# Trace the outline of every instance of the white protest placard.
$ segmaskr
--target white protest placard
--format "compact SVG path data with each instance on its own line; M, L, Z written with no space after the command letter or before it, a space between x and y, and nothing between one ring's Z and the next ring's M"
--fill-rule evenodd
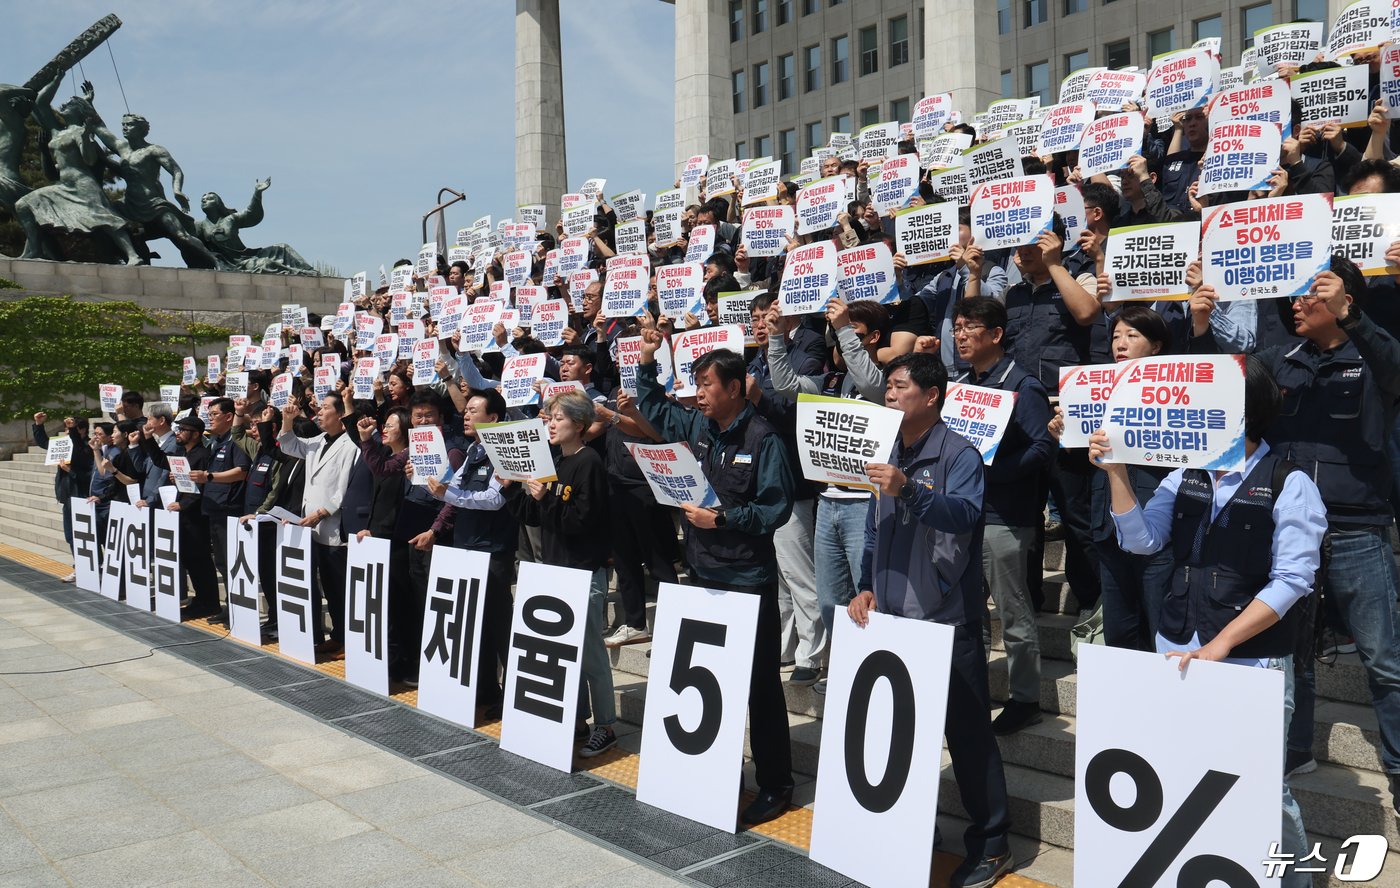
M787 248L787 241L793 237L795 218L792 206L784 205L751 207L744 212L742 232L742 243L749 258L780 256Z
M532 322L532 335L547 347L559 346L563 344L563 331L568 324L570 308L566 301L556 299L542 302L534 306Z
M284 522L277 527L276 579L279 640L279 650L283 654L304 663L314 664L316 637L313 622L311 552L312 529Z
M899 411L862 400L804 394L798 395L797 414L797 442L802 475L808 480L872 490L876 489L864 471L868 463L885 461L893 446L903 414Z
M584 235L593 227L594 213L594 206L589 203L585 203L561 210L561 221L565 234L569 237L578 237Z
M1124 112L1103 117L1096 120L1085 129L1080 148L1078 169L1084 178L1126 168L1130 157L1141 152L1144 129L1144 116L1137 112Z
M697 318L704 318L703 289L703 266L697 262L658 267L656 275L656 285L661 314L683 325L686 313L694 314Z
M197 379L197 362L195 358L191 356L187 356L182 359L182 372L181 385L193 385Z
M1198 257L1200 241L1200 226L1198 222L1156 223L1110 229L1105 246L1105 268L1112 290L1106 301L1141 300L1181 300L1190 298L1190 289L1186 282L1186 267Z
M1282 139L1279 127L1271 123L1254 120L1217 122L1212 127L1198 182L1198 196L1234 191L1267 189L1274 169L1279 165L1279 156Z
M959 167L963 164L963 153L971 146L973 138L971 134L960 132L951 132L927 139L917 139L916 144L920 165L926 169L943 169Z
M1087 447L1091 436L1103 423L1107 415L1107 405L1120 364L1104 364L1060 367L1059 405L1063 415L1063 429L1059 445L1066 449Z
M879 213L883 216L888 210L908 207L917 193L921 174L917 156L909 154L901 154L887 159L880 165L878 175L872 175L870 183L870 198Z
M860 129L857 135L857 141L859 148L859 159L864 160L877 160L895 156L899 139L899 122L887 122L866 126Z
M553 481L557 476L549 444L549 436L543 420L534 418L522 421L475 425L479 440L487 452L496 475L505 480L518 481Z
M367 272L362 271L347 279L345 289L346 297L346 301L352 301L368 295L367 286Z
M684 261L689 262L693 261L704 262L715 252L716 225L694 225L690 232Z
M356 400L367 400L373 398L373 385L379 374L379 360L372 356L356 359L351 379L352 397Z
M280 410L286 406L290 401L292 390L292 375L288 373L283 373L273 377L269 401L272 406Z
M150 537L151 543L150 582L155 604L154 609L158 617L172 623L181 623L180 606L185 593L181 583L179 518L178 513L162 509L147 509L147 518L151 527Z
M845 189L841 175L816 180L798 191L795 208L798 234L808 234L828 230L837 224L839 214L844 211L845 197Z
M1208 121L1212 131L1220 124L1248 121L1261 121L1283 126L1289 123L1292 97L1288 84L1282 80L1269 80L1220 92L1213 96L1208 111Z
M654 209L656 213L682 209L686 203L686 194L684 188L660 190L656 195Z
M71 461L73 452L74 442L66 433L49 438L44 461L44 466L54 466Z
M717 505L718 499L686 443L659 444L627 442L626 447L641 471L659 504L678 508L684 504L706 507Z
M956 241L958 207L956 203L946 201L919 207L910 208L898 211L895 217L896 238L897 250L904 254L906 265L913 266L941 261L948 258L951 246Z
M704 177L704 195L705 199L733 194L736 190L742 171L739 160L733 158L710 163Z
M525 285L515 291L514 305L517 310L518 322L521 327L530 327L533 323L533 309L536 304L543 301L547 298L547 291L545 287L534 285Z
M132 505L126 507L123 538L123 581L126 603L134 609L151 612L154 605L150 573L149 536L147 526L149 513L156 510L138 508ZM120 504L113 503L112 508Z
M823 723L811 844L811 859L865 884L899 888L924 888L930 883L940 771L927 764L940 760L954 635L953 627L931 621L907 619L872 611L863 629L842 612L836 614ZM879 854L850 841L852 834L881 836Z
M942 134L944 125L949 119L953 109L953 101L951 93L938 93L921 98L914 108L912 122L915 138L933 138Z
M507 662L500 748L566 773L571 772L582 656L587 620L591 572L584 570L527 562L520 564Z
M637 316L646 310L650 276L650 261L646 254L622 254L611 257L607 261L603 298L600 315L605 318L628 318Z
M206 356L206 381L212 383L217 381L222 375L222 368L221 370L222 359L220 355L214 354Z
M580 237L569 237L560 242L558 260L558 276L567 279L574 273L582 269L586 263L590 249L588 241Z
M426 486L429 478L446 483L452 472L443 436L440 429L435 426L413 427L408 432L409 459L413 469L412 485L417 486Z
M831 298L838 295L838 276L837 249L833 241L824 240L796 248L788 257L779 291L779 303L782 315L795 315L822 312Z
M1262 861L1281 838L1280 777L1284 767L1284 674L1277 670L1195 659L1183 673L1177 661L1157 654L1087 644L1081 647L1075 757L1075 859L1073 884L1085 888L1109 888L1120 885L1278 885L1278 878L1266 878ZM1230 743L1221 743L1213 732L1172 730L1188 723L1207 723L1229 732Z
M1400 194L1387 193L1340 195L1334 198L1332 222L1332 253L1343 255L1357 265L1363 275L1372 276L1400 274L1400 267L1386 264L1385 253L1393 242L1400 239Z
M99 398L102 412L108 414L115 413L118 409L123 393L122 386L115 384L99 384Z
M716 301L716 324L723 326L732 324L739 325L744 334L746 347L755 346L752 324L752 301L764 291L752 289L741 291L720 292Z
M1061 82L1058 95L1058 102L1062 104L1082 102L1086 101L1090 82L1094 75L1099 72L1108 69L1101 67L1089 67L1075 70L1069 73Z
M988 182L999 181L1021 176L1023 172L1018 148L1013 139L1003 138L968 149L965 153L962 167L966 172L969 189Z
M1095 109L1092 104L1083 101L1058 104L1050 107L1041 119L1041 128L1035 152L1037 156L1078 150L1085 129L1094 121Z
M1300 296L1306 293L1315 274L1329 267L1332 208L1327 195L1308 194L1230 203L1210 210L1202 222L1202 283L1212 285L1220 301Z
M735 778L742 768L743 738L750 681L749 665L758 623L759 600L753 595L663 582L659 588L652 647L652 665L672 680L647 682L637 800L730 833L735 831L739 785Z
M425 278L435 273L439 256L437 246L435 242L423 244L418 254L416 264L410 270L419 277ZM397 274L401 269L395 268L393 273Z
M1219 77L1219 62L1215 55L1204 49L1189 49L1169 54L1154 62L1145 83L1144 100L1148 115L1155 118L1165 117L1177 112L1205 106Z
M546 206L541 204L516 206L516 217L519 222L529 224L536 232L545 230L546 218Z
M227 374L224 393L225 397L236 399L248 397L249 384L247 372L232 372Z
M336 372L330 367L323 366L315 368L313 376L313 392L317 401L319 401L332 391L337 376Z
M298 375L303 371L305 360L305 354L304 347L298 343L293 343L287 347L287 363L286 370L294 375Z
M357 342L370 342L383 331L383 320L380 316L367 313L357 313L354 317L354 326Z
M986 465L991 465L1001 441L1010 422L1016 396L1015 392L965 384L949 383L941 415L949 429L970 441L981 454Z
M378 336L374 339L372 351L377 361L381 372L388 372L397 361L398 355L399 336L395 333L386 333Z
M1066 228L1066 240L1073 240L1077 237L1077 233L1083 231L1087 226L1085 209L1082 194L1077 186L1071 184L1055 188L1054 210L1061 218Z
M259 536L256 524L250 522L246 525L235 516L226 517L227 599L230 633L236 639L255 646L261 646L261 633L259 613L259 597L260 593L258 548Z
M515 335L515 331L519 329L518 311L514 308L503 308L500 313L498 322L507 332L507 338ZM492 337L484 351L488 353L502 351L503 346Z
M635 397L638 393L636 381L637 369L640 363L642 336L618 337L615 341L615 357L619 380L619 389ZM671 356L667 348L661 347L655 354L657 369L657 380L665 391L670 392L674 389L674 374Z
M508 407L515 407L538 403L539 396L534 384L544 377L547 356L541 352L535 354L515 355L506 359L502 372L500 389Z
M1387 117L1392 120L1400 117L1400 43L1394 43L1382 48L1379 63L1380 67L1379 98L1388 107Z
M696 390L692 369L694 362L702 355L719 348L727 349L742 356L744 348L744 329L736 324L722 326L704 327L675 334L672 339L675 379L674 391L677 396L695 396Z
M77 588L99 594L101 586L100 557L99 552L103 542L98 536L98 526L96 514L96 503L88 503L86 497L71 497L69 501L72 531L71 550L74 562Z
M614 233L616 250L618 254L645 254L647 250L646 233L646 223L644 219L619 223L615 228Z
M479 300L466 307L460 325L460 350L480 353L485 351L493 342L492 332L504 309L501 303L490 300Z
M1323 26L1321 22L1300 22L1257 29L1254 33L1254 46L1259 64L1276 71L1291 67L1296 69L1315 60L1321 48Z
M199 488L190 478L191 468L188 457L171 455L168 458L169 474L178 491L182 493L199 493Z
M988 105L985 115L985 132L979 127L979 133L990 139L999 138L1003 130L1012 123L1030 118L1032 114L1032 100L1027 98L1008 98L995 101Z
M1365 126L1371 107L1369 84L1369 65L1356 65L1297 74L1289 81L1293 99L1301 106L1301 126L1319 126L1329 123L1337 123L1344 127Z
M506 281L512 289L526 285L529 281L529 277L531 266L531 254L523 250L513 250L505 254L502 258L502 266Z
M489 553L438 545L433 551L423 613L417 706L424 711L469 728L475 728L479 654L490 559ZM494 658L489 665L495 669Z
M900 297L899 283L896 277L893 255L884 241L873 241L837 253L837 285L840 297L848 303L860 300L872 300L885 304L898 301Z
M181 385L160 385L160 400L170 406L173 411L177 411L181 393Z
M1139 358L1122 364L1109 399L1107 417L1103 425L1112 450L1104 462L1147 465L1165 468L1195 468L1230 471L1241 469L1245 465L1244 355L1211 355Z
M1392 0L1359 0L1345 7L1334 21L1328 41L1327 58L1332 59L1366 50L1375 49L1394 38L1394 23L1392 17Z
M390 605L390 543L388 539L350 535L345 578L344 618L345 681L371 692L387 696L389 691L387 636L387 617Z
M585 200L591 204L595 203L599 200L606 185L606 179L602 178L589 178L580 186L579 193Z
M134 506L115 500L110 503L102 544L99 590L101 595L113 601L120 601L124 573L125 525L130 514L136 511Z
M1034 243L1041 232L1051 228L1055 194L1054 183L1048 176L1039 175L989 183L976 188L971 198L971 229L973 242L987 251Z
M250 371L263 369L262 361L263 349L259 346L248 346L242 349L241 360L237 363L243 371ZM230 367L234 364L233 356L237 350L230 349Z
M776 160L764 163L752 164L745 171L743 180L744 184L743 206L747 207L764 202L777 199L777 191L781 176L781 162Z
M1009 125L1004 131L1006 136L1016 144L1018 154L1023 157L1035 155L1037 149L1042 128L1042 120L1038 116Z
M652 217L654 240L654 245L659 248L668 248L679 244L683 240L684 235L681 219L682 209L676 208L667 210L657 210Z
M695 155L686 160L683 165L679 178L681 188L692 188L697 186L701 178L705 176L709 163L709 155ZM662 195L658 194L658 202Z
M1143 73L1135 71L1098 69L1089 77L1085 99L1096 106L1100 111L1119 112L1125 104L1139 100L1145 88L1146 78Z
M945 201L959 207L969 205L971 192L967 167L956 167L931 173L928 179L931 188L935 194L943 197Z
M435 338L428 338L414 343L412 355L412 384L416 386L421 385L429 385L437 381L436 364L440 355L440 347L439 340Z
M646 199L647 195L639 190L632 190L612 197L610 203L616 214L619 223L625 223L644 218Z
M548 402L552 397L569 392L576 392L587 395L587 390L582 382L576 381L569 381L557 382L546 380L541 384L541 398L543 402Z

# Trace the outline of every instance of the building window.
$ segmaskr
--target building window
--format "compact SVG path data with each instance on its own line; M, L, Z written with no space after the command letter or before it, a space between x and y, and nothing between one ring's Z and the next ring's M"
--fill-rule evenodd
M787 24L791 21L792 0L777 0L776 9L776 25L781 26Z
M1128 67L1131 63L1130 41L1122 40L1104 45L1104 63L1107 67L1116 69Z
M768 94L769 74L767 61L753 66L754 79L753 90L753 108L764 107L768 102Z
M1223 33L1222 17L1217 15L1196 20L1193 24L1194 41L1210 38L1222 39Z
M858 34L860 53L860 72L862 76L877 72L879 68L878 61L878 40L877 29L873 26L860 29Z
M1166 29L1154 32L1148 33L1148 44L1149 58L1154 58L1160 54L1172 51L1175 47L1175 31L1174 26Z
M871 106L860 109L860 123L861 127L873 125L881 122L879 116L879 110L878 106Z
M1028 28L1046 22L1048 18L1048 0L1024 0L1025 12L1025 22L1024 27Z
M779 132L779 159L781 163L781 173L785 176L790 176L797 173L797 141L795 128Z
M802 0L801 14L805 16L813 14L817 8L817 0Z
M910 102L908 98L901 98L890 101L890 108L889 121L902 122L910 122Z
M1042 105L1050 105L1049 88L1049 64L1045 61L1027 65L1025 69L1025 80L1026 88L1025 97L1039 96Z
M736 42L742 39L744 35L744 7L743 0L730 0L730 38L731 42Z
M833 7L844 3L844 0L830 0L829 5Z
M1088 50L1080 50L1068 54L1064 56L1065 71L1066 76L1075 71L1088 67L1090 63Z
M998 0L997 11L998 34L1008 34L1012 29L1012 13L1011 0Z
M1329 37L1329 28L1328 5L1327 0L1294 0L1294 21L1310 21L1323 23L1323 37L1324 43Z
M842 83L849 79L849 52L848 37L841 36L831 39L831 51L832 59L831 80L832 84Z
M1088 6L1088 0L1064 0L1064 15L1066 16L1086 11Z
M1001 87L1000 89L1001 97L1006 98L1012 97L1014 88L1014 83L1011 70L1003 70L1001 73Z
M809 92L820 89L822 84L820 46L814 45L804 48L804 91Z
M925 56L925 10L919 9L919 25L918 29L919 45L919 59L922 60Z
M790 99L794 93L795 63L793 54L787 54L778 57L778 101Z
M832 117L831 130L834 133L842 133L851 134L851 116L848 114L842 114Z
M736 143L735 148L735 159L746 159L749 157L748 152L748 147L746 142L741 141Z
M766 30L767 26L767 0L754 0L752 33L756 35Z
M805 141L807 153L810 154L823 145L824 141L824 135L821 121L807 123L805 127Z
M892 67L909 62L908 16L898 16L889 21L890 52L889 64Z
M755 158L770 157L772 150L772 137L765 135L757 137L753 140Z
M745 109L746 76L743 70L733 72L732 76L733 96L733 113L742 113Z
M1241 9L1241 20L1242 48L1251 48L1254 44L1254 32L1273 24L1271 3L1262 3Z

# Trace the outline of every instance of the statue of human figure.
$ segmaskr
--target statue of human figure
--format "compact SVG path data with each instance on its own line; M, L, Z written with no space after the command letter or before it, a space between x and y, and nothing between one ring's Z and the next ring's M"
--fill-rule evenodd
M13 214L15 202L31 190L22 180L20 170L26 137L26 122L32 111L35 98L34 90L24 87L0 83L0 208Z
M206 218L196 222L196 230L199 236L221 262L232 264L243 272L312 275L316 272L290 245L280 244L251 249L244 245L239 235L239 230L260 224L264 217L262 193L271 185L271 178L256 182L253 195L246 209L240 213L228 208L217 193L210 192L203 195L201 203Z
M127 221L115 213L107 199L95 170L103 152L96 140L97 116L89 98L74 96L56 110L51 105L64 76L61 71L53 81L41 88L35 98L33 116L51 135L48 147L58 172L58 183L32 190L14 201L14 214L26 233L27 243L21 259L61 259L45 243L40 226L46 226L70 232L104 237L124 255L129 266L143 263L127 231ZM84 83L85 95L91 96L91 85Z
M190 268L218 268L220 263L196 235L194 220L184 212L189 210L189 200L182 192L184 181L183 171L166 148L146 141L150 130L149 122L141 115L127 114L122 117L122 138L114 135L98 117L95 133L100 141L121 159L119 174L126 182L126 193L113 207L130 221L141 223L146 241L164 236L177 246ZM171 174L175 199L181 204L178 208L166 198L160 176L162 168Z

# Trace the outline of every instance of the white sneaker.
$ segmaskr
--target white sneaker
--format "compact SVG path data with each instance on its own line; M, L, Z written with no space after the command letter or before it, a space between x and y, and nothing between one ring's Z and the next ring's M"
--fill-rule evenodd
M65 576L61 578L61 582L66 583L74 583L76 579L76 572L71 572Z
M606 648L612 648L650 641L650 634L645 628L639 629L624 624L604 639Z

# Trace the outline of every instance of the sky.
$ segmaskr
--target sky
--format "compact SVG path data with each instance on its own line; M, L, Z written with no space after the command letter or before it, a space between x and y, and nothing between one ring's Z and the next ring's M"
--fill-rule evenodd
M105 45L86 57L76 78L94 83L98 111L114 130L126 108L151 120L151 141L166 147L183 169L195 213L202 193L216 190L231 207L245 207L257 179L271 176L264 223L243 232L245 244L289 243L310 262L324 262L346 275L417 255L422 219L443 186L466 192L467 200L447 210L448 235L489 213L497 221L514 213L514 7L512 0L369 0L257 2L250 0L49 0L0 0L0 83L22 84L78 34L110 12L124 21L109 42L122 88ZM674 6L655 0L561 0L568 186L575 190L587 177L606 177L608 195L638 188L650 194L673 182ZM54 104L77 92L71 77ZM157 241L156 251L178 258L168 241Z

